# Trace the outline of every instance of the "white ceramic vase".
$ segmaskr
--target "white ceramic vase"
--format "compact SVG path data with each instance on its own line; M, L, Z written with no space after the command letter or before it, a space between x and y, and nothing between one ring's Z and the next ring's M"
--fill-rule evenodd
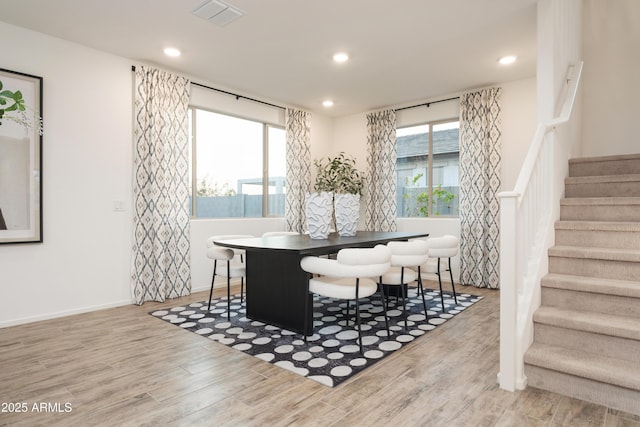
M340 236L354 236L356 235L359 216L360 204L360 195L356 194L334 194L334 203L336 223L336 228Z
M306 193L306 199L305 212L309 234L312 239L326 239L330 233L330 228L332 220L333 210L333 193L327 192L321 192L319 193Z

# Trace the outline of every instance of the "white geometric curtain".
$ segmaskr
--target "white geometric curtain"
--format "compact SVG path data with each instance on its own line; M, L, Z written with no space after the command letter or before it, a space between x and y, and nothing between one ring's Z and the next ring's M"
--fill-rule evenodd
M364 187L364 196L366 205L365 216L365 229L371 231L397 231L396 217L397 213L396 188L396 116L394 110L386 110L367 114L367 176Z
M131 283L134 302L139 305L146 301L163 301L167 298L189 295L191 291L189 220L189 157L188 124L189 80L154 68L137 66L135 72L133 187L134 236L133 241Z
M286 184L287 188L285 210L286 230L301 233L306 232L305 217L305 194L310 191L311 185L310 129L311 114L307 112L288 108L285 113L286 155Z
M461 283L478 287L499 288L499 202L497 197L501 184L501 133L500 128L501 116L500 97L502 88L491 88L476 92L463 94L460 101L461 110L460 133L460 219L461 229L460 252L460 279Z

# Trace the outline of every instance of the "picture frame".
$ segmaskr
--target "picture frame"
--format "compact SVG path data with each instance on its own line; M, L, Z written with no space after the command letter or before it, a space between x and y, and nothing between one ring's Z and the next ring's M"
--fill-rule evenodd
M43 211L42 194L42 153L43 131L42 109L43 77L0 68L0 244L43 243L42 215Z

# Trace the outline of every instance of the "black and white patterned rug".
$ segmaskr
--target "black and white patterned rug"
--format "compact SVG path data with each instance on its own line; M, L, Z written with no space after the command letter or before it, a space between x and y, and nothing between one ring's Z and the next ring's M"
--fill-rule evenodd
M307 337L307 343L301 334L249 319L245 315L245 309L238 295L231 297L231 322L227 321L227 297L212 300L211 310L207 311L207 301L150 312L154 316L188 330L328 386L333 387L454 317L482 298L465 293L457 295L457 306L451 293L445 293L445 312L442 311L439 292L425 288L425 298L428 309L428 320L424 316L422 298L411 287L407 301L407 330L405 332L401 298L397 306L394 296L389 298L388 314L391 337L387 336L382 305L378 294L360 301L364 354L360 353L357 340L358 334L354 324L355 306L351 301L349 326L347 324L346 301L314 296L314 335Z

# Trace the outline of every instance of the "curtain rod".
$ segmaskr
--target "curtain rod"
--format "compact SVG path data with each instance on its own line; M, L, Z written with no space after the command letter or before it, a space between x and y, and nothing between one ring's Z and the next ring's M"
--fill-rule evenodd
M435 104L437 103L450 101L460 99L459 95L458 97L454 97L440 100L432 101L416 105L405 107L394 109L395 112L408 109L415 108L423 106L430 107L431 104Z
M222 93L233 96L237 99L243 99L251 101L272 107L281 109L286 111L286 107L281 106L270 103L256 99L248 97L238 94L216 88L195 82L191 81L191 84L204 88ZM135 72L136 68L134 65L131 70Z

